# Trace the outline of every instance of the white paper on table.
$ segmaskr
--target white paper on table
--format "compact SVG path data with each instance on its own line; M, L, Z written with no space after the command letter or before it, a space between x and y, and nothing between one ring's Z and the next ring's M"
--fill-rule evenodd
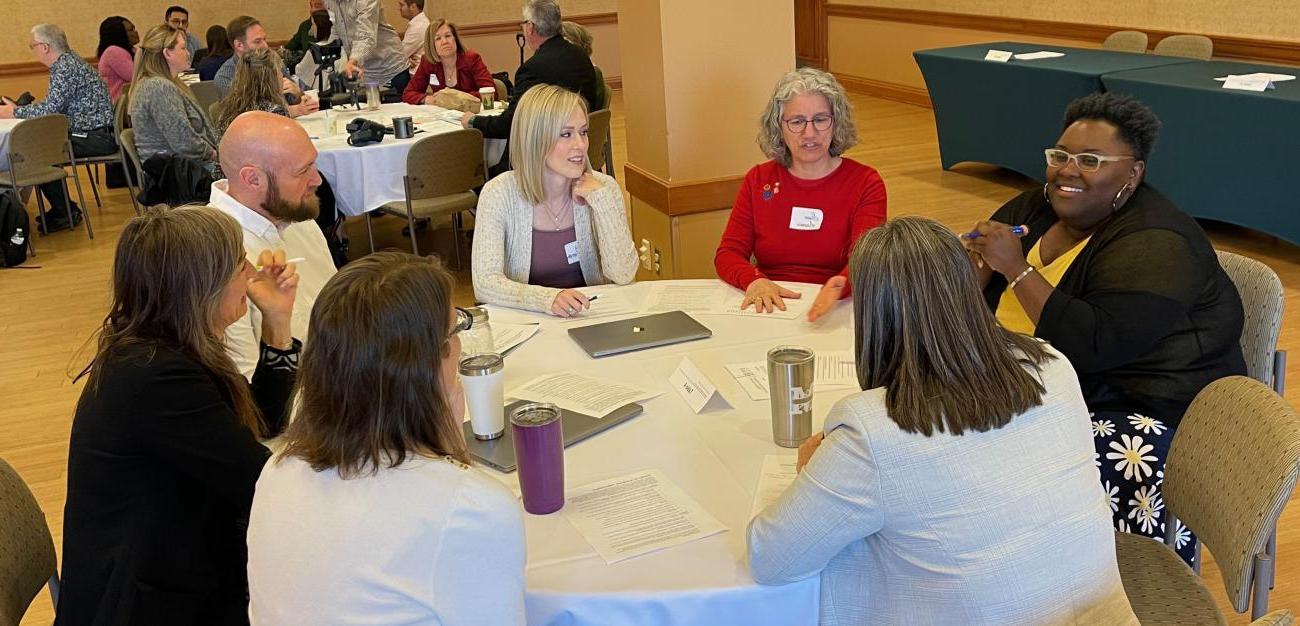
M852 351L833 351L814 354L814 391L853 388L858 385L855 359ZM765 360L755 362L731 364L724 366L751 399L757 401L769 399L768 376Z
M523 324L501 323L491 323L494 349L498 354L506 355L535 335L541 327L537 324Z
M725 404L726 400L720 393L712 382L689 357L685 357L668 380L697 415L715 396L720 397Z
M606 380L593 378L572 372L559 372L540 376L508 392L510 397L538 402L549 402L565 409L598 418L602 418L614 410L627 404L644 401L657 396L659 392L637 386Z
M1007 62L1013 57L1013 52L990 49L986 54L983 60L987 60L999 62Z
M649 295L644 309L648 312L678 311L703 313L716 312L720 307L723 287L717 284L691 285L656 283Z
M571 489L562 512L569 521L609 565L617 562L723 532L727 528L657 470L648 470Z
M769 400L770 393L768 387L768 376L765 362L753 362L755 363L731 364L725 366L730 373L752 401Z
M1254 76L1230 76L1223 82L1222 87L1226 89L1230 89L1261 92L1274 88L1272 82L1265 78Z
M765 455L754 496L750 518L754 517L765 508L776 501L781 495L793 482L797 476L796 466L797 460L797 455Z
M1060 57L1064 56L1064 53L1049 51L1039 51L1037 52L1015 54L1014 58L1018 60L1034 60Z
M1271 82L1282 82L1297 79L1294 75L1259 72L1257 73L1242 75L1231 75L1215 78L1216 81L1223 82L1235 76L1253 77L1264 78Z
M565 321L575 321L626 314L636 312L629 299L626 291L621 290L607 290L594 295L598 296L594 302L590 302L588 309L579 313L574 317L565 319Z
M816 296L801 292L801 298L783 298L786 310L777 309L767 313L759 313L753 304L743 311L740 307L745 297L745 292L734 289L728 289L722 300L721 305L714 313L745 316L768 317L775 319L796 319L806 316L807 312Z

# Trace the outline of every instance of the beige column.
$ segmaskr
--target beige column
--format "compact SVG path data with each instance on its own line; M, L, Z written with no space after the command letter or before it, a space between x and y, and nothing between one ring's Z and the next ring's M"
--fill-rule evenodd
M793 4L788 0L620 0L618 18L627 132L627 163L623 171L631 202L634 241L645 247L639 279L715 277L712 258L744 172L764 158L756 145L758 118L779 75L794 68Z

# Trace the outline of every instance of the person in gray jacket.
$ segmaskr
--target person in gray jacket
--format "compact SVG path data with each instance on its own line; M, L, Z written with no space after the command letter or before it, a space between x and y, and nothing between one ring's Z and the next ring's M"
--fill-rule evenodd
M325 0L325 5L333 25L330 41L339 40L342 45L346 62L343 72L346 76L360 79L363 83L388 84L400 95L404 91L410 75L401 40L393 26L386 20L383 9L378 0Z
M177 75L189 65L189 55L185 45L184 32L164 23L151 29L141 42L131 94L129 111L135 132L135 142L140 158L146 160L155 155L175 155L202 161L211 173L216 174L217 152L217 139L205 112L201 110L189 88L177 79Z

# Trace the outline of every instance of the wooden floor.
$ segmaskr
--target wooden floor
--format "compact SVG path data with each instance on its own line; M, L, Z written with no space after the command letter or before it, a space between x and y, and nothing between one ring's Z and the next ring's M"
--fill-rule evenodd
M52 530L57 545L61 544L67 446L71 417L81 386L72 384L70 374L80 369L89 357L84 345L107 311L113 247L123 223L133 215L128 198L122 191L107 192L104 209L89 208L96 227L96 239L88 240L83 230L38 238L34 269L0 270L0 456L15 466L34 491ZM1019 176L989 167L967 166L951 173L940 169L932 114L929 110L873 98L854 96L862 143L848 154L879 169L888 187L890 215L928 214L954 228L965 228L992 213L1001 203L1032 183ZM1300 350L1300 309L1295 302L1300 285L1300 248L1240 229L1210 225L1214 245L1262 260L1278 272L1286 289L1287 311L1280 343L1283 349ZM1280 570L1272 607L1300 608L1300 507L1290 507L1283 516L1279 534ZM379 247L409 248L409 242L400 236L401 220L389 217L375 220ZM1232 613L1212 559L1206 559L1205 576L1219 603L1234 624L1249 621ZM616 165L625 164L622 95L615 91L613 129ZM449 259L450 232L436 228L421 235L422 250L439 250ZM53 614L47 594L39 595L23 624L49 624ZM355 255L367 249L363 220L349 224ZM458 301L470 300L468 274L461 272ZM1300 358L1294 358L1288 372L1292 381L1299 381ZM1295 406L1300 382L1291 386L1286 398ZM1175 158L1157 153L1155 158Z

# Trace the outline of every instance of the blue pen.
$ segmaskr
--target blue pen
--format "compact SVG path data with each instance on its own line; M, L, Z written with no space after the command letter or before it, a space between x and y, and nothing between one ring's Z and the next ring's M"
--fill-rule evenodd
M1018 237L1021 237L1027 234L1028 230L1026 226L1020 225L1011 227L1012 234ZM961 239L974 239L982 236L980 232L976 231L971 232L960 235Z

